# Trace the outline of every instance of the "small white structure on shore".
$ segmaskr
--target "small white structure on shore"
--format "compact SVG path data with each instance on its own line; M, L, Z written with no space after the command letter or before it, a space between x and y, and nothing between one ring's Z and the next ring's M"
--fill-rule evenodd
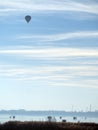
M51 116L48 116L47 119L48 122L56 122L56 118Z

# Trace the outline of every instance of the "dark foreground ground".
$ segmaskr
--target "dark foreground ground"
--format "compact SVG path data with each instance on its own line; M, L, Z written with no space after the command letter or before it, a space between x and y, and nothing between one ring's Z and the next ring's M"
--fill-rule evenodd
M50 122L52 123L46 122L21 122L15 121L13 122L8 122L4 124L0 124L0 130L98 130L98 124L92 123L54 123Z

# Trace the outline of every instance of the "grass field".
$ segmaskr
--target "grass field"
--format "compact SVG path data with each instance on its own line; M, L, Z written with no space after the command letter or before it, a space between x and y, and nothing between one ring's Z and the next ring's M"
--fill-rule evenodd
M7 122L3 124L0 124L0 130L98 130L98 124L92 123L67 123L69 122L65 123L61 123L57 122L58 123L48 122L21 122L15 121L13 122L9 121L11 122Z

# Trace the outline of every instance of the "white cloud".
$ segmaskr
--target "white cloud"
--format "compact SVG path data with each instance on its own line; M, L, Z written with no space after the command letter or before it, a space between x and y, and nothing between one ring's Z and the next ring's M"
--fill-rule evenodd
M17 39L29 39L30 40L31 38L32 41L43 42L57 41L71 39L79 39L83 38L81 39L86 38L98 38L98 31L80 31L76 32L73 32L60 34L46 35L21 35L17 36Z
M98 48L92 49L87 49L81 48L83 49L79 48L49 48L39 49L35 48L33 49L13 49L9 50L11 49L0 50L0 54L15 56L23 57L28 58L52 58L50 59L54 58L58 58L73 57L84 57L82 56L89 57L94 56L98 57Z
M96 66L78 66L45 66L39 67L41 66L35 67L37 66L29 67L23 67L11 66L13 65L9 66L0 65L0 77L4 77L8 78L13 79L24 81L32 82L33 81L40 82L44 82L51 86L58 86L69 87L67 86L76 87L94 87L98 88L98 83L95 77L97 78L98 74L98 67ZM93 77L94 75L94 79Z
M20 11L24 12L27 11L34 11L32 12L39 11L37 12L42 11L66 11L83 12L95 14L98 14L98 4L94 2L89 1L88 3L81 1L77 1L77 2L74 0L73 1L71 0L67 1L69 0L60 0L62 1L56 0L52 0L48 1L42 0L19 0L21 1L17 0L3 0L5 1L0 0L1 13L2 12L12 12L14 8L16 12L17 9L18 13Z

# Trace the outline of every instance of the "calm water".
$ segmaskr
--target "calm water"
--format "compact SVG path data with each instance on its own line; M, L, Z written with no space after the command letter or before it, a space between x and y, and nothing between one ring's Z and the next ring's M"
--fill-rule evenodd
M15 119L13 119L13 114L12 116L10 115L2 115L1 113L0 118L0 123L4 123L8 121L47 121L47 116L43 115L44 116L37 116L39 115L34 116L22 115L15 115ZM77 120L73 120L73 117L67 116L69 117L65 116L67 117L63 117L63 115L61 120L59 116L55 116L56 121L59 122L60 122L64 119L66 119L67 122L79 122L77 121L84 122L93 122L98 123L98 116L97 118L83 117L77 117Z

